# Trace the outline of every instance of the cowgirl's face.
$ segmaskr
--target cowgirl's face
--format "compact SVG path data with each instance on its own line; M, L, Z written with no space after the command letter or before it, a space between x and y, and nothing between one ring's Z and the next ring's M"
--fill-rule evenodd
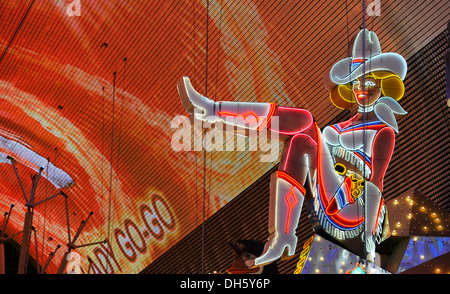
M376 102L381 95L380 80L374 78L370 76L362 77L357 79L352 82L352 90L356 98L357 104L361 106L365 106L366 107L371 105Z

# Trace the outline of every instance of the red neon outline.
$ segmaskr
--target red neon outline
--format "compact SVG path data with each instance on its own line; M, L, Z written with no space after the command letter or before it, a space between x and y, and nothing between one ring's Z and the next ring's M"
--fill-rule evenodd
M239 114L228 112L218 112L216 113L220 116L225 115L223 116L227 116L242 117L246 122L250 123L254 122L249 120L245 117L252 116L256 119L254 120L257 121L261 120L255 113L251 111L244 114Z
M293 206L298 202L298 201L296 197L295 198L294 187L292 187L290 192L285 196L285 199L289 209L288 211L286 225L285 232L286 234L289 233L289 228L291 211ZM292 195L293 197L294 201L291 205L291 203L288 198Z
M363 126L356 128L348 130L344 130L340 132L340 134L354 131L359 130L379 130L387 125L385 124L376 124L378 125Z
M362 155L356 152L353 152L353 154L363 161L370 169L372 169L371 164L371 163L366 160Z
M327 207L329 204L328 200L327 200L325 191L323 187L323 180L321 170L321 162L322 160L320 151L322 142L320 138L319 137L318 144L318 182L320 191L320 197L319 197L323 207ZM336 214L329 216L331 219L339 225L343 227L349 228L356 227L363 223L364 219L364 216L360 219L352 220L346 219L340 216L338 211ZM320 131L318 127L316 123L316 127L318 131Z
M349 177L347 177L344 182L345 182L345 184L347 191L347 200L350 204L354 202L353 196L352 198L351 195L352 179Z
M379 217L380 217L382 209L384 203L384 199L382 197L380 203L378 210L377 217L375 222L375 226L376 227L372 228L372 235L375 235L376 234L376 230L378 226Z
M251 111L248 112L243 114L239 114L230 112L226 112L222 111L216 113L220 116L225 116L242 117L247 123L258 122L257 130L260 130L263 126L267 125L268 121L270 120L274 113L276 108L274 103L270 103L269 113L268 113L267 117L264 118L260 118L255 112ZM252 121L247 119L248 116L251 116L255 119Z
M337 204L336 197L333 197L329 203L325 210L326 214L330 216L333 215L334 215L339 212ZM344 185L346 190L346 194L347 202L351 204L352 202L353 204L354 200L351 196L351 187L352 181L350 177L346 177L344 181Z
M289 144L288 152L287 153L286 157L286 161L285 161L283 169L286 170L287 165L289 157L290 157L290 153L292 146L292 144ZM305 136L311 139L315 144L317 147L317 142L310 136L306 134L300 133L302 134L298 134L294 135L291 139L291 143L297 136Z
M341 134L341 131L334 125L329 126L334 129L338 134Z
M291 176L285 172L280 170L279 170L277 171L276 172L276 177L279 178L286 180L286 181L294 186L301 192L304 197L306 193L306 189L296 180Z
M365 59L354 59L353 58L352 63L360 63L365 62Z
M358 130L380 130L385 127L386 127L386 124L382 123L377 124L362 126L355 128L349 129L351 126L342 127L340 131L335 125L331 125L332 128L337 131L338 134L341 134L350 132Z
M309 124L305 127L295 131L287 132L276 130L273 129L269 127L269 129L273 132L275 132L284 135L294 135L300 133L305 130L309 128L313 123L314 121L312 115L309 111L305 109L298 108L280 107L280 106L276 108L279 109L287 109L293 111L306 112L310 117L311 123Z
M269 112L266 118L257 128L258 131L263 128L266 127L274 114L276 109L276 105L274 103L270 103L270 107Z
M385 158L389 158L389 161L383 163L380 168L377 168L379 164L376 163L377 161L375 149L375 144L372 144L372 164L373 162L371 169L372 172L370 177L370 181L372 181L376 175L378 178L378 170L380 170L380 178L383 179L393 154L395 145L395 139L393 139L391 143L390 150L390 154ZM389 127L386 126L378 131L377 133L374 137L373 142L376 142L377 137L381 134L380 133L385 131L385 129L390 132L393 137L394 138L395 138L395 134L393 129ZM382 193L383 190L383 180L381 180L377 186ZM375 169L373 168L373 165L375 165Z

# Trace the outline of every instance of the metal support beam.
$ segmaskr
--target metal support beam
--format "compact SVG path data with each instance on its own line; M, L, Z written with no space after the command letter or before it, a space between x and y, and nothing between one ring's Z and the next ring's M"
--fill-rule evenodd
M65 197L65 206L66 216L66 220L68 236L68 242L71 243L70 225L69 220L69 212L68 208L67 195L66 196L63 192L63 196Z
M27 271L28 260L29 252L29 248L31 236L31 230L35 231L36 253L36 259L38 263L38 255L36 237L36 232L32 225L33 220L34 208L39 205L60 195L63 195L66 199L67 195L61 191L39 202L35 203L36 192L41 175L44 168L40 168L37 174L33 175L32 180L32 185L30 193L28 198L24 188L22 182L18 173L16 165L16 160L9 156L6 158L11 161L14 171L20 186L26 203L27 210L25 214L24 226L21 246L19 258L18 274L25 274ZM67 207L67 200L66 201L66 209ZM38 265L38 272L39 270L39 263Z
M32 187L30 193L29 201L25 204L27 207L27 211L25 214L24 226L22 238L21 248L19 257L18 274L25 274L27 271L28 258L30 241L32 226L34 210L33 206L35 198L35 195L38 184L43 168L40 168L39 174L32 176ZM21 182L17 172L16 173L17 177L20 183ZM12 159L11 162L15 162Z
M43 203L60 195L66 195L61 191L59 191L59 192L43 200L36 203L30 204L31 206L35 207Z
M63 257L57 272L59 274L63 274L67 266L67 258L70 252L75 249L78 248L97 245L102 243L106 243L106 240L80 245L75 245L76 240L77 240L87 223L89 219L93 214L92 210L88 216L86 220L82 220L73 239L74 240L70 240L70 233L69 236L69 241L67 245L68 248ZM70 231L70 227L68 227L69 232ZM67 223L68 221L68 215L67 217Z
M30 239L32 222L33 216L33 211L31 207L28 207L25 216L23 232L22 240L19 258L18 273L19 274L25 274L27 271L28 256Z

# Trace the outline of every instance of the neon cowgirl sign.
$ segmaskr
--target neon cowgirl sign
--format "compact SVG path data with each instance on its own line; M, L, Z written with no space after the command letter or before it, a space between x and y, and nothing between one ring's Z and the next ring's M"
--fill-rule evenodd
M349 108L356 104L359 112L348 120L326 127L321 132L310 112L304 109L284 107L276 107L271 103L215 102L195 91L187 77L183 77L177 86L184 109L198 119L211 123L219 121L229 122L228 117L233 117L232 123L237 127L246 128L249 122L257 122L257 130L267 127L271 132L278 133L285 142L285 148L280 158L279 170L271 176L268 240L261 256L247 262L247 266L258 266L270 263L279 258L294 255L298 239L295 234L304 200L311 200L313 204L309 213L316 217L325 232L337 239L347 239L361 235L365 244L367 259L373 262L375 255L375 243L380 237L386 209L382 196L383 186L383 179L394 149L395 133L399 131L394 114L407 114L397 101L404 95L403 81L407 70L406 62L401 55L394 53L382 53L378 38L374 32L363 29L356 35L351 56L338 62L330 70L330 98L333 104L340 108ZM278 117L277 124L273 124L271 120L273 116Z

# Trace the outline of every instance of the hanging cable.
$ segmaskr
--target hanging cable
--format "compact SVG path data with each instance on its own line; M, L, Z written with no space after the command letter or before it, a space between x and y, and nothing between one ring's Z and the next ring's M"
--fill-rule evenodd
M44 260L45 240L46 225L47 215L47 202L48 201L44 202L44 211L43 230L42 238L41 255L41 265L43 265L44 261ZM42 271L39 269L39 265L38 258L36 255L36 263L38 275ZM48 177L49 175L48 169L50 158L47 158L46 173ZM48 180L45 185L45 195L48 195L48 190L47 192L48 184ZM37 249L38 244L35 244L35 245Z
M203 175L203 197L202 220L202 274L204 274L204 258L205 236L205 228L206 210L205 212L206 206L206 149L204 149L203 154L203 170L204 168ZM205 96L208 97L208 68L209 46L209 0L207 0L206 3L206 53L205 76ZM203 131L206 136L206 128Z
M103 85L102 90L102 118L101 137L101 155L102 153L101 160L101 191L102 199L103 201L105 197L104 190L104 135L105 115L105 110L104 112L105 106L105 88ZM104 211L103 210L102 217L104 213Z
M195 227L199 226L198 225L198 157L196 153L195 158L195 209ZM196 33L196 11L194 5L195 1L192 1L192 8L191 8L193 12L193 59L194 77L195 79L196 61L196 37L195 39ZM194 130L194 134L196 134L195 132Z
M363 248L363 255L365 260L367 260L366 239L367 238L366 233L367 222L366 207L367 203L366 186L366 169L364 164L363 171L363 193L364 197L363 206L364 219L363 242L362 241ZM363 13L363 49L362 47L363 53L363 60L366 60L366 51L365 53L366 47L366 21L365 17L366 7L366 2L367 1L363 0L362 15ZM364 109L363 114L363 152L365 155L367 146L366 145L366 112ZM363 71L362 88L364 94L365 92L365 62L363 62ZM363 107L367 106L366 105L366 101L367 97L364 96L363 103Z
M12 43L28 15L29 12L35 1L36 0L32 0L20 22L13 35L10 40L5 49L0 57L0 63L2 62L4 57L9 49Z
M114 158L113 154L114 154L113 150L114 144L114 139L115 117L115 96L116 76L117 72L113 72L113 92L112 99L113 103L112 108L112 122L111 143L111 151L110 176L110 189L109 193L108 210L108 227L107 238L109 241L110 237L110 233L111 213L111 204L113 195L112 194L113 188L112 190L113 166Z

